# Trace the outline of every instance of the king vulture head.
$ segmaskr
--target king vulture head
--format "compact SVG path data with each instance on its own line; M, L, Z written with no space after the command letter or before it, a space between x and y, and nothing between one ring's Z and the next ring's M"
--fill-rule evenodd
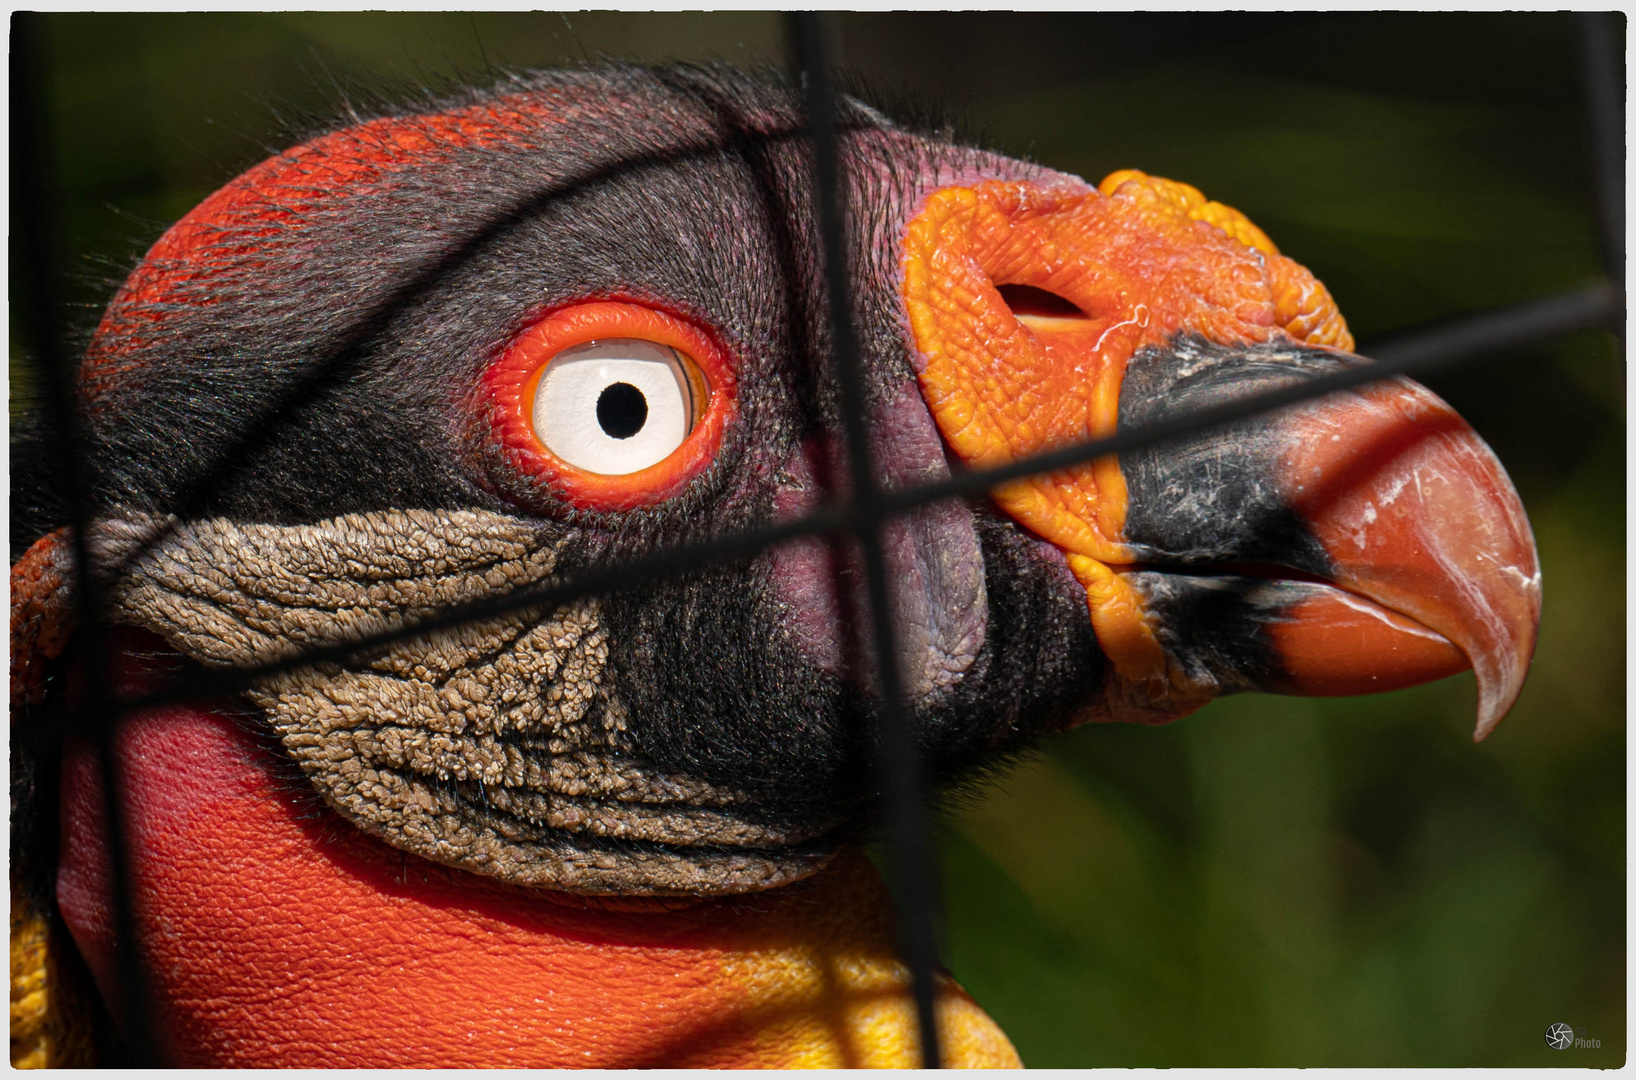
M105 312L79 374L99 508L90 540L126 695L185 684L191 671L264 665L653 553L804 517L845 489L844 444L800 99L785 86L719 70L612 68L539 74L424 110L363 118L263 162L210 197L160 238ZM240 697L155 706L124 721L116 742L139 942L163 1050L172 1061L205 1064L883 1064L912 1058L914 1034L880 884L854 850L875 813L874 709L851 627L864 598L852 549L812 535L567 602L524 607L261 677ZM1516 699L1532 654L1541 593L1530 527L1499 461L1450 408L1417 383L1397 379L889 518L882 533L904 695L923 761L943 789L1047 735L1084 722L1168 722L1228 693L1362 694L1476 669L1480 739ZM1177 182L1121 171L1096 184L903 127L855 101L841 104L850 288L876 483L899 491L1364 363L1326 289L1240 214ZM72 742L63 762L56 896L75 943L119 1014L102 789L91 754ZM13 567L14 700L43 700L66 635L67 541L56 530ZM948 1061L1014 1062L1003 1034L950 982L938 1006Z

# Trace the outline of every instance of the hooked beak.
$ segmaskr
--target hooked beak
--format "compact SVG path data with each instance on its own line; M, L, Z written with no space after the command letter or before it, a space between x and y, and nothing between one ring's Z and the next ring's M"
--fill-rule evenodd
M1112 669L1107 719L1171 720L1224 693L1253 689L1311 695L1355 694L1403 687L1473 668L1479 684L1477 739L1490 733L1520 692L1537 636L1541 586L1533 540L1518 497L1495 456L1450 407L1417 383L1396 378L1169 444L998 487L993 498L1014 519L1063 551L1085 593L1098 642ZM903 291L923 394L950 449L972 467L993 466L1362 361L1326 289L1240 214L1174 182L1120 172L1094 190L1076 182L994 183L935 191L909 225L904 242Z
M1328 696L1396 689L1473 668L1480 688L1476 737L1484 738L1516 701L1533 654L1540 606L1540 579L1533 539L1520 501L1493 452L1447 404L1411 380L1396 379L1254 419L1180 443L1127 455L1122 462L1128 493L1125 539L1142 569L1121 569L1154 624L1169 667L1180 670L1207 695L1233 688ZM1225 348L1186 342L1134 358L1121 391L1121 423L1138 425L1168 410L1186 411L1362 360L1298 347Z

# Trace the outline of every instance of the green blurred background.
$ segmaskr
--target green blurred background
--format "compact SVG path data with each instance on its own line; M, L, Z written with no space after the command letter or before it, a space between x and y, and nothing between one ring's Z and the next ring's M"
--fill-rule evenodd
M1431 380L1495 447L1518 485L1535 527L1545 574L1544 626L1531 679L1514 713L1485 744L1471 744L1476 699L1470 676L1411 691L1350 701L1231 698L1167 729L1093 728L1067 734L949 816L942 831L947 903L946 962L1034 1065L1620 1065L1625 1061L1624 390L1620 345L1607 333L1582 333ZM1363 347L1402 328L1589 282L1599 272L1577 36L1569 15L1219 15L875 14L837 16L839 62L884 92L941 102L993 147L1093 179L1125 166L1185 180L1241 210L1330 286ZM45 21L65 290L83 327L160 229L237 172L283 145L279 118L330 112L342 85L392 89L486 79L486 64L544 65L593 56L782 63L782 23L770 14L55 15ZM1601 1041L1601 1049L1547 1050L1544 1030L1560 1020ZM13 272L11 299L29 303L30 283ZM13 318L12 355L31 347Z

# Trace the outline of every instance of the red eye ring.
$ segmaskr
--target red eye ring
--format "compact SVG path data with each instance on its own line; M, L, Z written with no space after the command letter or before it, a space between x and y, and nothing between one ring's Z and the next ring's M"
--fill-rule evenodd
M653 505L679 494L716 456L727 424L736 410L736 376L724 350L696 326L673 315L637 303L608 301L577 304L548 313L517 336L484 375L484 389L490 401L493 432L508 464L520 475L538 480L555 495L579 508L600 511L622 511ZM674 348L694 361L708 384L709 402L680 446L662 461L638 471L621 475L600 475L572 465L552 453L536 435L532 418L535 390L549 362L563 350L609 338L635 338Z

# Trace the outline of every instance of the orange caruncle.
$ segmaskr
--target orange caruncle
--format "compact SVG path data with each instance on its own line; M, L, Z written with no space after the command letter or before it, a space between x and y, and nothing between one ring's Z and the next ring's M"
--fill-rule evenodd
M1127 364L1137 350L1188 334L1223 343L1257 343L1281 337L1349 350L1353 340L1326 289L1304 268L1285 257L1249 219L1186 185L1124 170L1110 175L1097 190L1076 183L994 182L940 189L931 195L905 231L902 290L915 343L921 386L944 438L972 468L993 467L1046 450L1112 434L1117 427L1120 384ZM1070 554L1070 566L1086 587L1099 640L1122 674L1139 680L1163 677L1163 658L1139 604L1109 567L1134 561L1123 541L1127 494L1118 462L1111 458L1000 486L993 495L1003 510ZM1042 290L1072 303L1079 317L1047 317L1011 310L1001 289L1018 286Z

